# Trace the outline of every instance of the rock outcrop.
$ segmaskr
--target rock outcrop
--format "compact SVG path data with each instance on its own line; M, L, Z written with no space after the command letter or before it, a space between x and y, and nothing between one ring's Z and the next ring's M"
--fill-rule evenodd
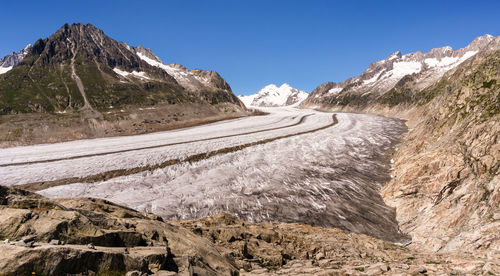
M24 274L33 271L48 275L87 274L110 271L139 271L143 273L151 273L163 270L189 275L196 273L200 275L233 275L238 271L232 263L215 249L210 241L197 236L184 228L163 222L161 218L151 214L142 213L102 200L85 198L75 199L49 200L43 197L21 190L0 186L0 234L2 239L7 239L0 247L0 274ZM15 242L28 235L32 235L34 242L33 247L22 246ZM63 245L51 244L53 240L63 241Z
M441 254L430 254L376 239L362 234L348 233L336 228L323 228L300 224L266 223L255 224L242 221L228 215L222 214L194 221L179 222L179 224L190 229L195 233L212 241L217 249L224 255L232 258L242 275L406 275L418 274L425 269L427 273L437 275L450 273L471 275L478 274L498 273L500 269L500 252L494 252L478 251L474 253L460 252Z

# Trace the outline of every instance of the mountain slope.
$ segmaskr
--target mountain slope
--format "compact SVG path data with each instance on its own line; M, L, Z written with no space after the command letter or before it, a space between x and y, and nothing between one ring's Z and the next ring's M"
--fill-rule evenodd
M448 46L432 49L426 53L418 52L402 55L399 51L389 55L386 59L372 63L362 74L339 83L328 82L317 87L302 104L302 106L315 108L325 106L331 107L335 106L340 109L351 109L362 108L374 103L379 103L394 106L401 96L394 96L394 91L410 83L414 90L422 89L432 84L438 80L448 71L454 68L486 47L494 38L490 35L485 35L475 39L465 48L454 50Z
M0 115L8 115L10 125L0 124L0 136L4 136L6 140L19 141L26 143L90 137L95 137L148 132L168 128L169 122L176 124L182 121L194 121L213 120L244 115L246 111L244 106L232 92L230 87L220 75L213 71L189 70L179 65L165 65L148 49L141 47L132 47L122 42L117 42L92 25L74 24L65 25L47 39L40 39L31 47L27 47L24 58L11 69L0 76ZM58 137L39 138L41 132L37 129L28 133L29 129L37 128L38 121L42 121L46 130L43 135L51 135L50 133L62 132ZM66 134L60 129L60 120L64 121L64 128L73 133ZM35 136L39 141L32 141ZM32 121L31 126L25 124ZM61 114L67 114L63 119ZM151 126L150 121L156 122Z
M89 105L98 110L107 110L109 106L146 105L168 102L168 103L204 101L210 103L227 102L240 104L225 81L215 72L204 71L184 72L177 68L169 70L169 66L159 67L150 63L154 59L160 60L149 51L141 47L133 48L122 42L117 42L107 36L100 30L91 25L74 24L64 26L49 38L37 41L29 51L24 59L9 72L0 76L0 109L3 113L34 112L49 112L60 111L70 108L80 108L86 104L81 88L76 85L75 74L80 79L85 90ZM175 76L184 74L189 81L181 81ZM160 61L156 61L159 65L163 65Z
M403 231L410 233L416 246L438 251L489 249L500 250L500 176L500 88L500 37L490 45L496 50L485 51L468 60L433 85L416 93L422 105L411 109L408 119L413 118L415 124L394 156L395 164L394 177L382 190L382 195L388 204L397 208L397 218ZM433 99L424 104L429 98Z
M308 93L294 88L285 83L278 87L273 84L266 86L255 94L250 95L246 96L241 95L239 98L246 106L259 106L263 107L280 106L286 106L297 105L307 98Z
M381 191L385 202L396 209L397 217L401 230L412 237L413 247L426 250L447 252L461 250L500 250L500 181L499 177L500 159L500 85L500 37L483 36L476 39L468 47L454 51L442 48L429 51L424 61L435 57L434 67L424 67L420 62L421 70L390 80L394 74L394 60L406 59L396 54L381 62L373 63L366 72L386 72L383 68L379 70L378 65L392 63L388 68L393 72L391 76L377 78L373 85L359 84L366 77L357 77L338 84L328 83L319 86L302 105L322 109L373 113L405 119L410 130L395 152L393 178ZM455 63L444 62L453 58ZM438 53L443 55L440 59Z

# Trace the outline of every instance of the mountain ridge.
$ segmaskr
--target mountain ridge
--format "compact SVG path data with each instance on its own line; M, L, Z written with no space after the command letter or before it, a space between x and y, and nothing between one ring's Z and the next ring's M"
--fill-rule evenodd
M308 107L317 108L322 106L355 107L361 108L370 104L378 102L384 103L390 100L382 97L397 85L401 85L410 80L416 82L415 88L422 89L435 82L447 72L451 70L481 50L486 48L488 44L494 40L493 36L487 34L476 38L466 47L454 50L449 46L434 48L425 53L419 51L402 55L399 50L389 55L384 59L372 63L360 75L350 78L338 83L331 82L327 82L315 88L308 98L302 104L303 107Z

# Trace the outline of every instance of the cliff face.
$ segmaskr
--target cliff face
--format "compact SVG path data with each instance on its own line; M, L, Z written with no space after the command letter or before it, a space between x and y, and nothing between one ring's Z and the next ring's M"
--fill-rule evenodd
M421 74L412 74L404 76L392 87L382 93L376 92L379 96L362 104L354 98L349 98L348 93L341 96L343 92L335 99L351 99L351 101L314 102L314 91L304 106L323 109L373 113L406 119L409 131L395 152L393 177L380 192L387 204L396 208L397 218L402 231L412 237L413 247L425 250L438 251L500 249L500 180L499 176L500 144L499 140L500 128L500 38L496 38L481 46L481 51L445 73L435 81L422 85ZM334 89L338 84L326 83L316 89L316 96Z
M436 96L429 103L419 107L414 107L415 111L412 115L420 120L409 133L394 157L394 177L382 190L382 195L388 204L397 208L397 217L403 231L412 234L413 242L419 247L442 251L485 248L500 249L500 179L498 174L500 165L500 86L500 51L496 50L476 56L421 93L427 96Z

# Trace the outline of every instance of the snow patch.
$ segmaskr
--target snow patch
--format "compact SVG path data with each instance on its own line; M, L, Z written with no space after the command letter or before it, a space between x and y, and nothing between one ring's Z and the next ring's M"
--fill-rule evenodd
M377 81L379 77L385 70L381 70L380 72L376 74L371 78L367 80L363 80L365 81L363 83L366 85L373 83Z
M435 58L429 58L424 60L425 64L430 67L438 67L447 70L451 69L457 66L469 58L477 54L477 51L468 51L461 57L444 57L440 60Z
M400 62L396 62L393 64L392 77L396 78L397 77L403 77L403 76L412 74L420 72L422 67L420 62L416 62L410 61L411 62L406 61L402 61Z
M333 88L328 91L328 93L332 94L336 94L342 91L344 89L340 87L338 88Z
M129 72L124 71L117 68L114 68L113 71L118 74L122 76L127 77L131 75L132 75L138 78L143 79L150 79L146 74L145 72L139 72L135 71Z
M256 94L252 94L254 95L249 95L247 96L241 95L237 97L242 101L244 105L248 107L251 106L251 105L253 101L256 96Z
M194 77L198 80L206 83L210 82L207 79L193 75L185 71L162 63L152 59L146 56L141 53L137 53L138 56L143 60L149 64L153 66L158 67L164 70L170 75L174 77L178 82L183 82L187 81L189 75L193 76Z
M8 67L0 67L0 74L3 74L9 71L14 67L12 66Z
M477 51L469 51L467 52L466 52L460 60L462 60L459 62L462 62L475 55L479 52Z

